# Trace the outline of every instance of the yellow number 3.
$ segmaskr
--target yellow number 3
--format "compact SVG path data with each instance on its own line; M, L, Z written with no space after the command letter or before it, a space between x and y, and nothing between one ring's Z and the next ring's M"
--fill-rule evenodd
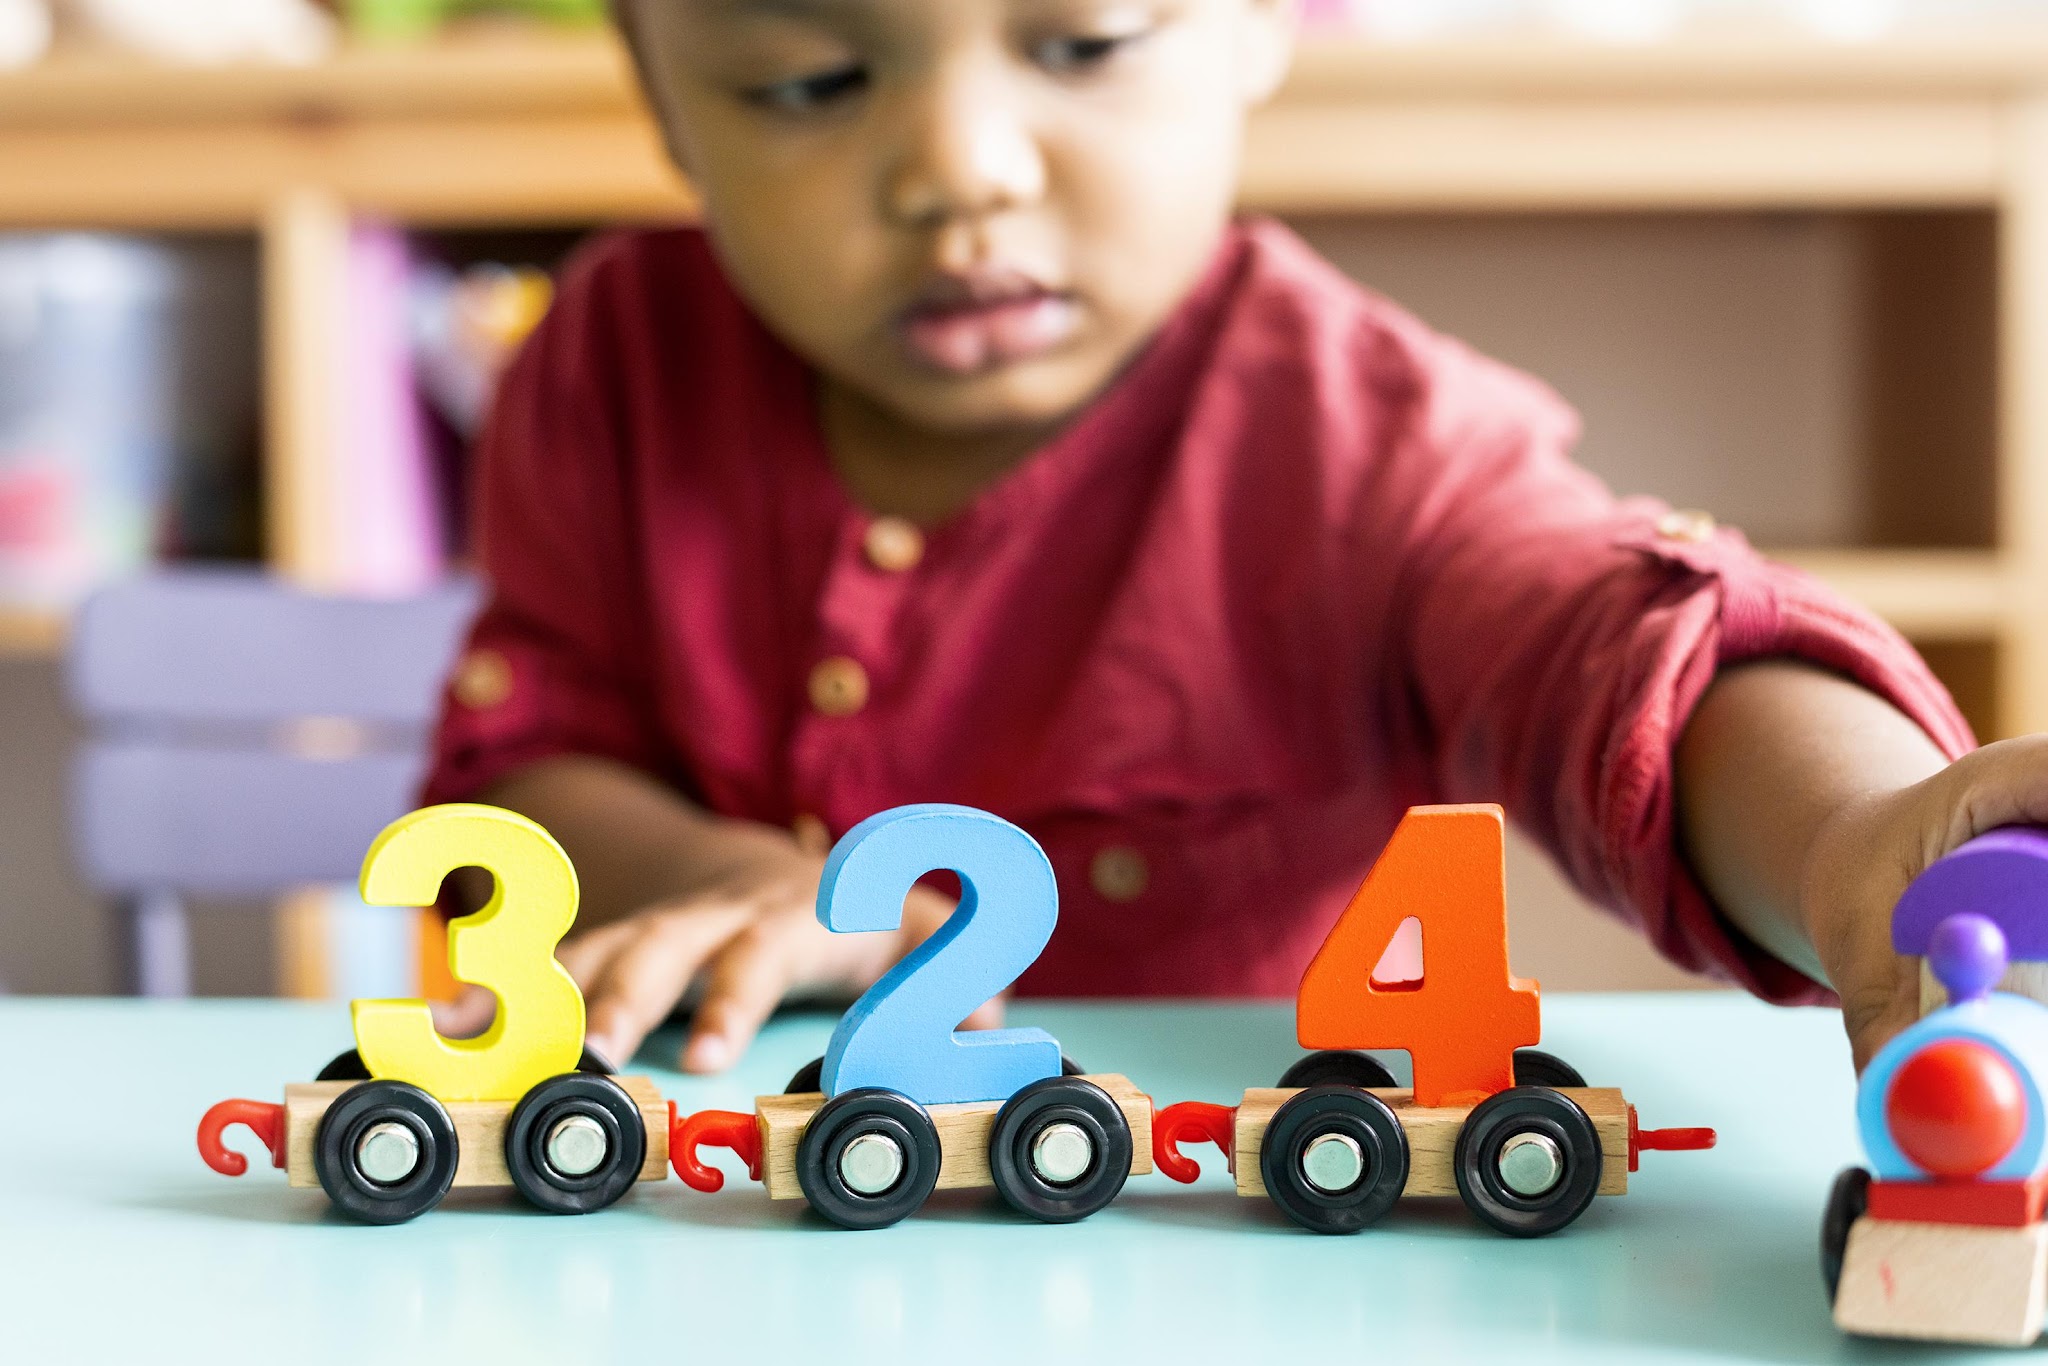
M578 902L577 878L568 856L541 826L517 814L483 805L456 804L418 810L388 826L368 850L361 873L361 897L372 905L425 906L434 903L446 874L463 867L479 866L494 876L496 891L484 909L453 921L447 933L450 970L457 979L490 989L498 998L496 1018L486 1033L472 1040L445 1040L435 1029L424 1000L358 1000L352 1009L360 1056L371 1076L415 1084L443 1101L516 1100L539 1081L574 1070L580 1058L585 1024L584 1003L574 981L554 957L554 948L574 923Z

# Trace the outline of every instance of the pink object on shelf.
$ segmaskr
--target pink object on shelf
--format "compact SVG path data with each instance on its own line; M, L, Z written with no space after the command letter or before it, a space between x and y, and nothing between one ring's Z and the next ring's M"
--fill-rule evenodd
M322 542L330 552L321 585L335 591L382 596L417 592L445 574L447 558L430 447L415 382L409 341L408 290L413 262L403 233L387 224L361 223L350 234L346 332L335 468L329 472L330 524Z

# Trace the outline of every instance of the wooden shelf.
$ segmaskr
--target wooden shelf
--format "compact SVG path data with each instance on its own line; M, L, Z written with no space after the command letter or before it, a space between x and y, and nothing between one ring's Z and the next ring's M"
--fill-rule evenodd
M1303 44L1287 84L1289 98L1456 99L1474 97L1610 98L1624 96L1678 99L1761 95L1902 97L2007 96L2048 87L2048 22L2019 21L1905 28L1868 43L1831 41L1787 26L1737 23L1693 29L1673 39L1640 45L1605 43L1540 29L1400 44L1350 37L1319 37Z
M60 50L42 64L0 77L0 126L120 124L141 121L192 123L277 119L315 125L351 117L639 112L641 106L624 51L608 32L517 28L456 28L444 39L416 45L355 45L344 47L331 60L305 67L248 64L223 67L180 67L146 63L123 55Z
M0 609L0 657L53 655L59 651L66 633L66 620L59 614L30 612L12 609Z
M167 68L104 55L61 55L0 82L0 224L221 229L258 227L280 196L313 188L331 193L355 208L422 224L569 223L688 214L693 203L670 165L632 84L623 52L609 34L520 29L468 33L419 47L347 47L331 61L305 68L240 66L209 70Z
M1305 40L1279 103L1448 101L1475 98L1609 99L1620 96L1673 100L1743 97L2000 97L2048 88L2048 23L2021 23L1898 35L1866 44L1829 42L1790 30L1743 28L1650 45L1617 45L1542 33L1398 43L1320 35ZM539 28L522 25L469 25L421 45L346 45L330 60L311 66L175 67L99 52L62 50L38 66L0 76L0 125L280 119L315 122L351 117L638 112L642 106L623 51L608 31Z
M1878 614L1907 636L1924 641L1996 640L2010 621L2008 575L1994 552L1987 550L1852 549L1792 550L1767 552L1806 571Z
M2003 106L2017 93L2048 91L2048 28L1838 45L1782 33L1626 48L1556 38L1391 45L1329 38L1308 42L1288 87L1252 124L1242 191L1248 205L1286 211L1379 209L1768 208L1992 204L2011 168ZM352 47L312 68L170 69L102 55L62 55L0 83L0 223L178 227L253 227L283 189L320 186L358 207L421 223L575 221L688 213L692 204L647 122L621 49L606 32L472 30L417 47Z

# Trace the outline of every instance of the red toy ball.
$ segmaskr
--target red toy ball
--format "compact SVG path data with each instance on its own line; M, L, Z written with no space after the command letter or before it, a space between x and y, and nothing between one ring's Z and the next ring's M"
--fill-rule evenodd
M1929 1044L1896 1071L1886 1097L1886 1114L1892 1138L1908 1158L1935 1177L1972 1178L1994 1166L2010 1152L2023 1135L2027 1110L2025 1093L2012 1067L1994 1049L1973 1040L1952 1038Z

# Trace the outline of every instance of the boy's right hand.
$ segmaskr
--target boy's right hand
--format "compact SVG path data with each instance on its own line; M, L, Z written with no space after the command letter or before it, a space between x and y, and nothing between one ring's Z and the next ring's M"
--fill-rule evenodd
M816 901L824 859L801 849L790 835L768 826L734 824L719 839L728 856L696 886L627 918L574 936L563 943L557 955L586 996L589 1045L609 1060L624 1065L696 982L703 988L679 1066L690 1072L717 1072L736 1062L778 1003L793 990L822 990L858 994L944 923L956 907L953 901L919 886L909 893L902 928L894 934L833 934L816 919ZM989 1028L1000 1021L999 1000L978 1009L964 1027Z

